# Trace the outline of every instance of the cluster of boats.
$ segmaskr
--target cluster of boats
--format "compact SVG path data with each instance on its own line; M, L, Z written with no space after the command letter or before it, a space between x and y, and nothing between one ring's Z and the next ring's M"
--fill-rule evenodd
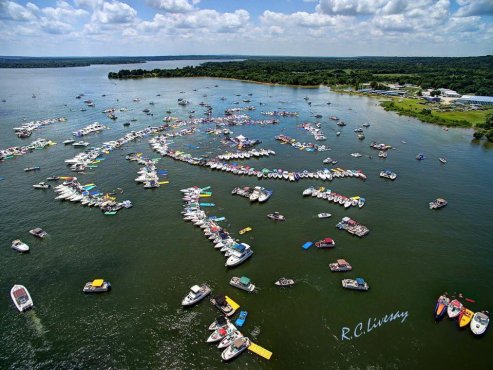
M376 150L382 151L386 151L393 148L392 147L392 146L387 144L381 143L372 142L370 145L370 148L372 148Z
M10 159L30 153L34 150L38 150L43 149L56 144L56 143L50 140L40 138L27 145L21 146L15 146L4 149L0 149L0 162L6 159Z
M159 176L168 176L168 170L158 170L156 166L156 162L160 159L150 159L142 157L142 153L131 153L126 156L126 160L134 161L143 166L138 172L138 177L134 179L136 182L144 184L144 188L156 188L160 187L160 185L169 183L169 181L160 181Z
M90 124L83 128L79 130L73 132L73 135L77 137L81 137L93 133L98 133L104 130L108 129L108 127L98 122L93 122L95 123Z
M451 300L445 293L438 298L435 306L434 313L435 320L439 321L447 315L451 319L457 320L459 328L464 328L469 326L473 334L479 336L485 333L489 324L489 312L483 311L474 313L473 311L467 308L457 299Z
M367 227L348 217L344 217L336 226L339 230L344 230L353 235L355 235L359 237L363 237L367 235L370 231Z
M224 112L225 115L231 115L236 112L245 111L251 111L256 110L256 107L252 106L248 106L244 107L235 107L226 109Z
M319 151L325 151L330 150L330 148L323 145L320 146L316 144L312 143L302 143L286 135L282 134L275 136L276 140L280 141L285 144L288 144L297 149L304 151L312 152Z
M107 215L113 215L123 208L132 208L132 203L128 200L121 202L117 202L116 198L108 194L104 194L95 189L97 185L93 184L82 185L75 177L72 178L68 177L62 184L55 186L54 190L57 194L56 200L65 200L91 207L98 207Z
M304 123L298 126L299 127L307 131L314 136L315 140L319 141L323 141L327 139L326 137L321 130L319 126L321 124L317 124L315 127L310 123Z
M303 196L309 196L316 197L320 199L324 199L330 202L344 206L346 208L353 207L357 207L361 208L366 204L366 199L359 196L347 197L333 192L329 189L325 189L324 187L314 188L316 187L309 187L302 192Z
M245 337L229 319L223 316L221 316L214 321L209 327L212 332L206 341L209 343L218 343L217 348L222 349L221 358L225 361L231 360L237 357L247 349L250 347L251 343L249 338ZM218 302L226 302L225 296L217 296L210 301Z
M182 212L184 220L191 222L196 226L201 228L205 236L214 243L214 247L224 254L226 258L225 267L231 267L238 266L252 256L253 252L249 244L244 243L240 243L235 239L222 227L218 223L215 219L211 219L201 207L213 205L213 203L200 203L201 198L201 194L206 194L210 196L209 187L204 188L192 187L193 188L182 189L184 205L184 209Z
M39 120L32 121L25 123L18 127L14 127L13 129L16 135L20 138L26 138L31 136L32 132L36 131L40 127L48 125L59 122L66 122L66 117L57 117L59 118L54 118Z
M299 114L298 112L280 111L268 111L266 112L261 112L261 114L269 116L273 116L290 117L295 117L299 116Z
M273 191L259 186L253 187L242 187L244 188L237 187L232 190L231 195L237 195L242 196L249 199L251 203L257 201L260 203L266 202L272 195Z
M224 154L218 155L216 158L220 160L243 159L258 158L263 157L267 157L270 155L275 155L275 151L268 149L251 149L253 150L236 152L233 153L229 152Z

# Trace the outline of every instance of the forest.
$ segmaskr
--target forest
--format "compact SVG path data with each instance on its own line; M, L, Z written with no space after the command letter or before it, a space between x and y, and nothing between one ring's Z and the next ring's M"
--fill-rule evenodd
M358 88L364 83L372 83L377 84L381 82L418 85L424 89L445 87L457 91L462 94L493 95L493 55L475 57L378 57L332 58L274 57L250 57L241 61L207 62L195 67L188 67L173 69L159 69L149 70L141 69L110 72L107 77L114 79L157 77L167 78L178 77L206 77L229 78L259 82L291 85L308 86L326 85L331 86L343 85Z

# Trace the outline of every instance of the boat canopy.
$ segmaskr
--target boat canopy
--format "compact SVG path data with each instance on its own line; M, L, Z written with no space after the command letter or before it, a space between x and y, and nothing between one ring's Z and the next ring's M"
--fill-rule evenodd
M91 285L94 287L100 287L104 284L104 280L102 279L97 279L93 280L93 281Z
M242 347L244 340L243 342L243 338L239 338L234 341L234 347L237 349L241 348L241 345Z
M327 237L326 239L325 237L323 241L327 243L333 243L333 239Z
M200 287L197 285L195 285L191 287L191 291L195 294L199 293L200 291Z
M243 252L246 248L247 247L243 244L237 244L233 246L233 249L238 250L236 251Z
M227 319L223 316L219 316L216 320L217 324L221 325L225 325L227 323Z
M347 261L346 261L343 259L338 259L337 262L338 265L348 265Z
M240 283L243 285L249 285L250 283L250 279L248 277L242 276L240 279Z
M365 284L365 280L362 278L356 278L356 281L358 285L363 285Z
M42 233L43 230L40 228L36 228L32 230L34 233L38 234Z
M215 302L220 306L225 306L226 304L227 303L224 295L216 295L214 298Z

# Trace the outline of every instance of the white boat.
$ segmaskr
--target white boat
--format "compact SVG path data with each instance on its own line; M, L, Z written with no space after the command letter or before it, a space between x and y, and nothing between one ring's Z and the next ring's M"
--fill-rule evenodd
M303 192L303 196L308 196L312 194L312 193L315 189L314 187L310 187L306 189Z
M83 288L83 292L86 293L100 293L107 292L111 290L111 283L107 282L102 279L96 279L90 282L87 282Z
M233 343L222 352L221 357L224 361L227 361L232 359L238 356L243 352L250 346L250 342L249 338L245 337L241 337L241 338L236 339Z
M253 202L258 200L261 194L261 187L256 186L253 191L249 197L249 199L252 203Z
M273 284L277 285L275 286L285 287L289 287L294 285L295 283L294 279L284 278L285 277L281 278Z
M83 141L77 141L79 142L75 142L71 145L74 147L86 147L91 143Z
M232 277L229 283L233 286L246 291L249 292L253 292L255 289L255 285L251 283L250 279L248 277L242 276L241 278L239 277Z
M75 143L75 140L74 139L69 139L62 142L64 143L62 144L67 145Z
M265 189L261 189L260 194L258 198L258 202L261 203L266 202L271 196L273 192L271 190Z
M33 302L31 297L28 291L24 286L20 285L14 285L11 290L10 294L13 301L15 305L20 312L22 312L32 307L33 307Z
M231 253L225 264L226 267L232 267L236 266L240 264L249 258L253 253L250 246L249 245L245 243L240 243L242 244L237 244L231 248Z
M396 173L393 172L389 170L385 170L380 172L380 177L387 178L391 180L395 180L397 176Z
M208 330L213 331L217 329L218 328L223 327L229 324L229 319L228 319L224 316L220 316L209 326Z
M21 240L18 239L13 241L11 247L15 250L21 253L24 253L29 251L29 246L21 241Z
M463 308L463 306L461 302L456 299L453 299L449 304L447 308L447 313L449 318L454 318L458 317L461 312Z
M234 315L235 311L236 313L236 308L233 308L228 302L225 295L220 294L211 298L210 302L220 310L224 315L228 317Z
M369 285L361 278L356 278L355 280L351 279L343 279L342 282L342 286L347 289L366 291L369 289Z
M195 285L190 288L190 292L183 298L182 302L182 306L191 306L197 303L203 299L209 294L210 294L211 290L209 286L205 284L201 286Z
M322 219L323 218L327 218L331 217L331 214L329 213L319 213L317 216Z
M228 322L227 325L218 328L212 333L210 335L205 342L210 343L217 342L221 340L227 336L233 333L234 330L236 330L236 327L232 324Z
M40 182L40 183L32 185L34 187L32 188L41 189L46 189L51 188L51 185L44 182Z
M233 331L221 340L217 347L220 349L225 348L229 346L237 339L243 337L242 333L241 332L237 330L233 330Z
M43 238L48 235L46 231L45 231L40 228L36 228L29 231L30 234L39 238Z
M476 312L473 317L470 323L470 328L474 335L480 335L484 334L489 324L489 317L483 312Z

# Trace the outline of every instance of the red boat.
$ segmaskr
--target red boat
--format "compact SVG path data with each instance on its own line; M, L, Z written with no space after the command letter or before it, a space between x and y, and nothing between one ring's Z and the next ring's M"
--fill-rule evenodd
M335 242L333 239L329 238L325 238L315 243L315 246L318 248L331 248L335 247Z

